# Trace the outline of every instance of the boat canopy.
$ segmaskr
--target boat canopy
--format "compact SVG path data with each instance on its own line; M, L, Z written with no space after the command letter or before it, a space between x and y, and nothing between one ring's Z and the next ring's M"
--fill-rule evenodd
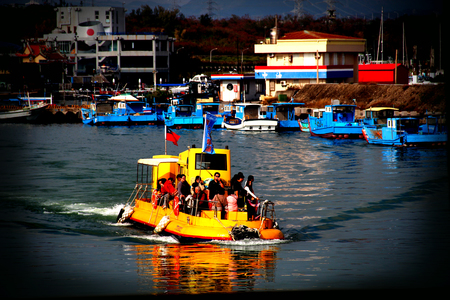
M390 107L372 107L368 109L365 110L368 111L375 111L390 110L394 110L398 111L399 110L398 108Z
M150 166L157 166L162 163L178 163L179 160L178 157L176 158L156 158L144 159L140 159L138 160L138 164L140 164Z

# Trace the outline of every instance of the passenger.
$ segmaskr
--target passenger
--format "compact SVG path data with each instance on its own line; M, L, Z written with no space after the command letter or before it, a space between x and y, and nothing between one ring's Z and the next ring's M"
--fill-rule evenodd
M179 176L180 180L178 183L177 189L179 198L181 203L181 206L180 211L184 211L186 206L185 203L186 197L190 195L190 186L186 181L186 176L183 174L179 174L182 176Z
M248 204L247 206L248 220L254 220L257 214L256 213L258 205L259 198L255 195L253 188L254 177L253 175L249 175L247 180L245 184L245 188L244 188L247 192L247 194L246 199Z
M209 208L207 200L207 195L204 191L203 192L199 186L195 186L197 187L194 187L192 197L198 203L197 205L194 201L194 212L196 212L198 216L199 214L202 210L208 210Z
M236 195L238 200L237 199L238 208L242 210L245 206L245 199L244 199L247 194L247 193L242 186L242 183L245 177L244 177L243 173L239 172L238 174L234 175L231 181L231 188L232 192Z
M157 182L157 187L153 192L154 197L156 198L153 200L157 202L154 202L154 206L155 205L161 205L162 201L163 191L164 193L163 186L166 181L166 179L164 178L160 178ZM154 207L156 210L156 206Z
M162 195L160 205L164 207L162 208L166 208L167 207L170 200L175 199L173 198L177 195L177 191L174 186L174 179L169 177L168 180L164 180L163 186L161 188L161 193Z
M214 175L214 180L210 182L208 187L209 191L209 200L212 201L214 207L219 211L221 211L221 218L225 218L225 208L227 205L227 201L225 195L225 189L224 184L220 177L220 173L216 172Z
M209 199L209 191L210 190L206 189L205 185L200 176L196 176L195 180L191 187L191 194L193 195L194 199L198 199L196 198L203 200L199 204L199 209L201 206L202 210L204 209L208 209L208 204L206 200ZM198 188L198 191L195 189Z
M228 211L231 212L236 212L238 211L237 198L236 194L231 194L227 197Z

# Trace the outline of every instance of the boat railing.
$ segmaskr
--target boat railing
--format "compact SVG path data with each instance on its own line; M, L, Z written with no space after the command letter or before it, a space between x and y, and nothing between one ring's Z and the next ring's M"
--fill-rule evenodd
M274 204L272 201L266 200L261 201L261 202L259 206L261 210L260 216L263 218L275 220L275 211Z
M152 192L153 192L152 185L151 183L136 183L135 187L129 197L127 204L132 205L136 199L147 201L151 200Z

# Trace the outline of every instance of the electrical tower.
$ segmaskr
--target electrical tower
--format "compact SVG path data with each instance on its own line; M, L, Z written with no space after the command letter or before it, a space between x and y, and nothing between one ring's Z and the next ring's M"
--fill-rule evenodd
M216 15L214 11L217 11L217 4L216 2L211 0L207 0L206 2L207 6L207 13L210 17L214 17L212 16Z
M294 1L294 10L293 8L292 13L298 17L298 18L302 18L305 14L305 9L304 11L303 5L305 0L291 0Z

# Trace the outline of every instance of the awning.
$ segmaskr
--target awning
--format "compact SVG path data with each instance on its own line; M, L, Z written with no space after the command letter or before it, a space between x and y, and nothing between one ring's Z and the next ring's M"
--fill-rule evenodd
M137 98L131 95L119 95L117 96L112 97L108 100L117 101L140 101Z
M138 164L146 165L151 166L157 166L162 163L178 163L178 158L153 158L149 159L140 159L138 160Z

